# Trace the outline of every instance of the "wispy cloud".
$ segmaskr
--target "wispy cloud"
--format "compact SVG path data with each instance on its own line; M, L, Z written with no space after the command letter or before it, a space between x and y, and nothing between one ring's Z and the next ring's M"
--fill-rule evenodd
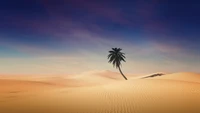
M5 72L9 72L10 65L15 62L11 69L12 69L19 73L26 69L26 73L42 72L55 73L73 73L91 70L114 70L111 65L107 63L107 55L109 50L113 47L121 47L126 54L127 58L127 63L123 65L124 71L130 73L151 73L158 71L166 70L170 72L183 69L190 66L186 64L195 65L195 67L199 67L198 63L199 59L198 45L197 43L191 44L191 42L198 41L198 39L188 42L184 36L174 36L165 18L163 21L158 6L160 1L156 0L150 1L139 0L122 4L116 4L119 2L80 0L58 0L54 1L44 0L40 0L39 4L43 11L30 18L29 15L22 13L2 15L6 23L0 23L3 26L1 30L8 29L5 33L2 31L0 39L0 46L7 49L11 50L24 55L18 56L13 56L7 55L8 59L0 58L4 65L1 65L1 71L8 70ZM119 6L124 5L123 8ZM199 70L189 68L192 70Z

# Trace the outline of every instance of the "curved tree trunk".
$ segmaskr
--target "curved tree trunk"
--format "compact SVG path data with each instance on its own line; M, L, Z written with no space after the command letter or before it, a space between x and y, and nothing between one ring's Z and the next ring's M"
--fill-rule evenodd
M123 73L122 72L120 67L119 65L119 70L121 74L124 78L126 81L127 79Z

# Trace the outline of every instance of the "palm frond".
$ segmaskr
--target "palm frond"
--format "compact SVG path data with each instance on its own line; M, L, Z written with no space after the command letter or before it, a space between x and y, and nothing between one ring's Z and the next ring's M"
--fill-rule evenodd
M125 60L126 56L125 58L125 53L121 52L122 49L120 48L112 48L112 50L108 52L110 53L108 56L109 61L108 62L113 64L114 67L119 68L121 65L121 61L127 62Z

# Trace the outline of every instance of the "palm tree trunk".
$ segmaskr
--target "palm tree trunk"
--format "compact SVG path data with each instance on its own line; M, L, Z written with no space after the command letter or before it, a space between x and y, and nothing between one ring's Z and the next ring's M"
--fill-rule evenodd
M127 79L123 73L122 72L120 67L119 65L119 70L121 74L124 78L126 81Z

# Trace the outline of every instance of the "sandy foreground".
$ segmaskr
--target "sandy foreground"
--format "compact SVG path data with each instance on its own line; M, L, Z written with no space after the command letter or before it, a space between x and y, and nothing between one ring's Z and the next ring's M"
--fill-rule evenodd
M169 74L157 77L146 79L141 79L128 76L129 80L127 81L123 80L118 73L102 72L97 74L91 73L86 73L80 76L74 77L55 76L53 77L32 77L22 76L18 78L13 76L5 77L7 76L0 76L0 113L200 113L200 74L190 73L181 73Z

